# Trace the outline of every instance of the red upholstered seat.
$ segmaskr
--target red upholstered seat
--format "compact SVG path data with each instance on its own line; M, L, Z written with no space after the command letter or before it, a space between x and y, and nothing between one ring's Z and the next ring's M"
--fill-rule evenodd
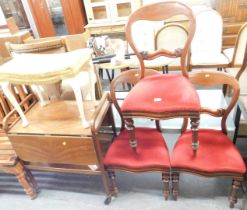
M104 159L104 166L118 166L127 168L140 169L151 167L153 168L155 167L170 168L170 162L168 150L165 142L163 137L161 133L154 129L146 128L135 128L135 134L138 146L136 152L130 147L129 142L129 135L128 130L123 130L113 142L108 150Z
M200 111L200 104L198 94L193 86L186 77L179 75L155 75L153 76L149 76L142 79L137 83L129 93L125 99L121 107L121 111L140 111L157 112L159 113L177 111L179 110L184 111Z
M235 146L227 136L220 131L208 129L200 129L198 134L198 138L200 142L200 146L198 150L196 155L194 157L191 147L191 141L192 135L191 131L186 132L180 136L176 144L172 153L171 162L171 166L175 168L179 168L190 169L203 172L215 173L220 172L225 172L246 173L246 167L244 162L239 152Z

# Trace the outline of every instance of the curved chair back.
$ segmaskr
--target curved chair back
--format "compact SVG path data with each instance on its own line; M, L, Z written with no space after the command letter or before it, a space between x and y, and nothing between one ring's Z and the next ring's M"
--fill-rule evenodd
M233 58L232 63L233 67L235 65L242 65L244 58L244 56L247 52L245 49L246 49L247 41L247 21L246 23L242 25L238 34L238 38L237 38L234 50Z
M222 18L218 12L212 9L208 10L202 11L196 14L196 28L195 35L191 44L191 54L201 53L203 52L211 54L220 53L222 50L222 40L223 26L223 22Z
M195 19L193 13L191 9L185 5L181 3L170 1L172 2L162 2L148 5L141 8L134 12L130 16L126 25L126 39L132 49L135 53L139 61L141 69L141 78L145 77L144 76L145 68L144 63L144 59L152 60L158 57L163 56L173 58L180 57L181 59L182 74L187 77L187 72L185 66L185 58L191 43L195 30ZM178 15L185 16L189 23L188 26L188 37L185 46L181 49L177 49L174 51L170 51L166 49L160 49L155 51L151 53L149 52L141 53L135 41L136 33L133 33L133 25L139 21L152 21L161 22L165 20ZM145 31L141 32L145 34ZM144 29L147 30L149 29Z
M188 33L184 26L183 26L179 24L168 24L164 26L156 33L155 38L155 49L157 50L162 49L166 49L170 51L173 51L179 48L183 48L186 42L188 35Z
M227 133L226 122L228 116L231 111L234 107L237 102L240 92L240 88L238 82L234 77L227 73L223 72L192 72L194 73L190 73L189 78L191 82L197 84L201 86L205 86L209 87L212 86L227 85L231 88L232 92L232 94L231 99L226 108L222 108L222 107L216 110L214 110L204 107L201 109L201 113L205 113L216 117L222 117L221 124L222 132L226 134Z

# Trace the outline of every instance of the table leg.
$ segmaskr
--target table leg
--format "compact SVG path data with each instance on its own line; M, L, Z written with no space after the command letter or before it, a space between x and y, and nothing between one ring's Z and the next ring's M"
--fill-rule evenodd
M233 143L236 144L237 139L238 135L240 120L241 116L241 111L239 105L237 105L237 109L235 118L234 122L235 120L235 130L233 139Z
M96 75L95 75L93 63L90 63L89 72L88 70L89 74L90 90L90 92L91 100L95 101L96 100L95 91L95 86L96 80L95 82Z
M70 79L71 81L70 83L75 95L76 100L78 108L80 115L81 121L84 128L88 128L89 127L89 123L86 121L85 116L83 104L83 102L81 90L80 84L77 80L79 79L76 77Z
M3 82L5 83L1 83L1 86L3 91L5 95L8 99L10 102L14 107L20 116L22 120L22 126L24 127L28 126L29 123L25 115L24 114L24 113L17 101L13 94L12 95L10 84L9 82Z

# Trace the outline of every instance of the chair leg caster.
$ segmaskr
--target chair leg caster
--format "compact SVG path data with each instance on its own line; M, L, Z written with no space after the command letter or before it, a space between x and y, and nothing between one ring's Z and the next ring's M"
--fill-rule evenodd
M105 205L109 205L111 202L111 196L109 196L105 199L104 203Z

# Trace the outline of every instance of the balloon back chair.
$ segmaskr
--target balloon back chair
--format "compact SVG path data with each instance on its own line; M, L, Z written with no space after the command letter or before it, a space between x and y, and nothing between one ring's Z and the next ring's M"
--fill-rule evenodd
M230 63L230 68L227 68L226 71L235 77L240 83L240 88L242 88L241 92L246 92L246 85L245 87L246 82L244 78L246 78L246 77L246 73L244 73L247 67L247 22L243 24L238 33L238 36L235 45L235 47L233 48L226 49L223 51L231 62ZM242 78L240 78L243 73L245 74L245 76L242 76Z
M115 172L117 170L134 173L155 172L160 172L162 175L162 179L164 187L163 194L165 199L167 200L169 195L170 165L169 152L159 127L156 122L156 129L140 127L136 128L135 129L134 133L138 143L138 148L135 150L132 149L129 143L129 133L125 126L121 109L116 98L115 91L118 85L122 85L122 82L127 82L133 85L137 83L140 78L133 75L140 75L139 70L133 69L122 73L121 76L117 76L111 83L111 94L112 100L121 118L121 129L119 135L114 139L107 152L105 156L104 161L105 168L108 173L112 186L112 195L117 196L118 192L118 188L116 183L116 179ZM152 75L160 75L160 73L154 70L145 70L145 77ZM106 201L107 205L111 200L110 196Z
M129 130L131 147L135 150L138 146L138 138L136 142L133 122L132 118L145 118L158 120L179 117L186 118L190 118L194 133L192 141L192 147L195 152L198 147L197 136L197 128L199 124L199 118L200 104L197 92L188 79L187 70L185 66L186 58L195 30L195 19L191 9L182 3L174 2L162 2L158 3L152 4L143 7L134 12L130 16L126 25L126 39L136 55L140 64L138 73L133 73L133 71L129 71L125 74L120 74L117 79L123 81L132 77L134 80L138 79L138 81L125 98L120 109L127 128ZM170 51L162 48L152 52L140 52L135 42L137 34L132 32L133 25L139 21L156 21L160 22L177 15L185 16L188 20L188 34L187 39L183 47ZM182 74L175 74L165 75L157 74L144 77L146 70L144 60L152 60L163 56L170 58L179 58L181 66ZM111 94L114 99L114 90L111 88Z
M239 152L227 135L226 121L229 114L237 102L240 90L239 89L239 85L236 79L232 76L223 72L197 72L190 75L191 82L201 86L216 86L224 84L229 85L232 89L231 100L226 108L220 108L215 110L207 108L202 108L200 113L208 114L215 117L222 117L221 122L221 130L209 129L200 129L198 133L198 139L200 142L200 147L195 155L190 148L190 140L192 135L192 131L188 130L181 135L175 145L171 157L172 183L172 193L175 200L177 200L178 192L178 187L179 173L183 172L195 174L207 177L229 177L233 179L231 192L229 198L231 208L233 208L235 203L237 202L237 191L243 181L246 170L245 164Z
M172 51L178 48L179 48L183 47L186 42L188 34L188 33L184 26L179 24L171 23L169 24L165 24L162 28L161 27L155 35L155 48L156 50L161 49L166 49ZM170 64L165 66L165 70L167 74L169 70L177 70L181 68L180 65L180 59L178 58L174 58Z
M194 38L191 44L190 66L190 70L200 68L216 68L221 69L229 66L230 61L228 59L222 51L222 40L223 22L222 18L218 12L212 9L208 9L200 12L196 14L196 30Z

